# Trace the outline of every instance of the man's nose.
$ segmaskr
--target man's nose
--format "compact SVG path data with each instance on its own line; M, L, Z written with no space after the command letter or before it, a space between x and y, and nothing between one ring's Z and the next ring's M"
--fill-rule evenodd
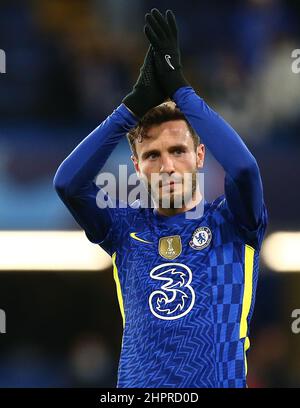
M175 171L174 164L172 158L171 159L170 155L162 155L161 158L161 165L160 172L163 173L168 173L170 174Z

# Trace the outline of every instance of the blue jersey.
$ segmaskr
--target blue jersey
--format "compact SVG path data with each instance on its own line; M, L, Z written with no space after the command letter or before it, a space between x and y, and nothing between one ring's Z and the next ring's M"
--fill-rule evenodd
M118 387L246 387L246 352L249 346L249 325L253 309L258 271L259 252L266 225L266 209L257 231L247 231L235 222L228 208L225 196L221 196L212 203L205 202L203 216L198 219L188 219L184 213L171 217L161 216L152 209L135 208L119 209L115 212L116 219L108 235L100 245L113 256L114 274L124 326L118 381Z
M163 216L153 209L140 206L121 208L98 208L96 198L99 190L93 181L118 143L137 122L137 118L122 104L73 150L57 170L54 180L56 190L91 242L99 244L112 256L117 292L124 325L118 380L118 387L246 387L246 352L249 347L249 324L253 310L258 272L258 257L267 223L267 217L259 169L255 159L234 129L199 97L191 87L182 87L174 94L173 99L203 142L225 171L224 194L211 203L205 202L203 216L197 219L189 217L184 213L169 217Z

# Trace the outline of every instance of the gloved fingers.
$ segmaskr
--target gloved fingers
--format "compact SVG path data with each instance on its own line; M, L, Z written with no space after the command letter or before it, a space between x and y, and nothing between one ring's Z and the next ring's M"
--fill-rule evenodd
M145 16L146 23L150 26L159 39L164 40L166 39L166 34L161 26L157 21L151 14L147 13Z
M154 31L152 29L147 23L144 27L144 32L150 43L153 47L153 48L158 49L160 48L160 43L159 39L156 35Z
M178 39L178 30L175 16L172 10L167 10L166 13L166 19L172 33L175 38Z
M160 26L163 31L164 31L165 35L169 36L170 34L170 30L167 22L163 15L162 15L158 9L155 8L151 10L151 14L152 16Z

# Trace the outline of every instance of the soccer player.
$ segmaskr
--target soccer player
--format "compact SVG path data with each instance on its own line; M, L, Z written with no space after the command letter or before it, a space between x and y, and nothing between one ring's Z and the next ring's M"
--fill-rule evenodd
M257 162L236 132L198 96L183 76L175 17L169 9L164 16L156 8L146 15L145 33L150 43L139 77L131 93L124 98L120 106L74 149L57 170L54 180L56 190L91 242L98 244L112 256L117 293L124 325L117 387L246 387L246 352L249 347L249 325L253 311L258 273L259 253L267 223L267 214L264 202L261 178ZM97 204L97 195L100 191L93 181L117 144L127 134L132 151L132 159L137 173L147 184L156 208L145 208L141 205L100 208ZM186 185L184 175L195 174L204 165L205 145L225 170L225 194L210 202L206 202L193 176L192 188ZM200 218L187 217L200 202L205 210ZM185 196L190 198L177 208L174 204L177 198ZM170 197L170 208L163 208L163 199L168 193ZM151 184L152 174L159 174L159 182ZM168 96L175 104L161 104Z

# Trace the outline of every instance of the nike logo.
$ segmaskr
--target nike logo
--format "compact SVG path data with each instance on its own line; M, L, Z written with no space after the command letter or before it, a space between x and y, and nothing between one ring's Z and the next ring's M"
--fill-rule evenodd
M130 232L130 237L136 240L144 243L148 243L150 244L153 243L148 241L141 239L143 238L138 238L140 237L136 236L137 232L132 232L131 234Z
M168 65L174 70L175 70L175 69L170 60L171 60L171 56L168 54L166 54L165 57L165 59Z

